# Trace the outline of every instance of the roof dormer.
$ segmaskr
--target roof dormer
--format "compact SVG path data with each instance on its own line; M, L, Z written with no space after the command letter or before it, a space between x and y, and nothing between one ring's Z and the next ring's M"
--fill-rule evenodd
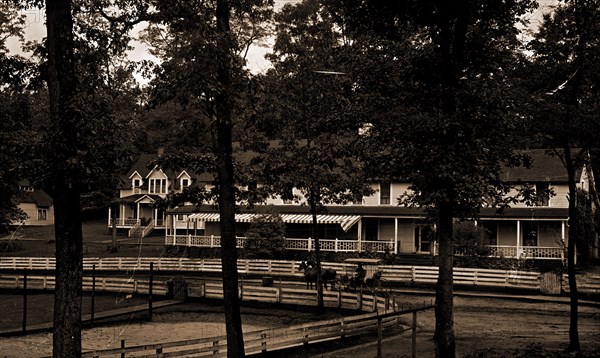
M182 171L177 177L177 178L179 181L179 186L181 189L182 190L190 186L191 184L191 177L186 171Z

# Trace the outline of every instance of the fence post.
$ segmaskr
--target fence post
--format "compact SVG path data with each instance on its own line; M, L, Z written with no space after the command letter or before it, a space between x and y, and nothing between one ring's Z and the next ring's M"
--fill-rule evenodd
M22 324L23 324L22 328L23 332L26 332L27 312L27 270L24 270L23 287L23 320Z
M382 318L380 317L378 317L377 324L377 336L378 334L377 343L377 358L381 358L382 356Z
M411 348L413 358L416 358L416 338L417 330L416 332L417 326L417 311L415 310L412 315L412 326L411 324L412 332L412 350Z
M243 277L240 277L240 281L239 296L240 300L243 300Z
M125 347L125 341L123 338L121 341L121 348L124 349ZM125 354L123 351L121 354L121 358L125 358Z
M91 314L90 319L92 327L94 323L95 307L95 290L96 280L95 269L96 265L94 264L93 263L92 270L92 281L91 300Z
M277 302L280 303L281 303L282 299L282 280L280 277L279 280L277 295Z
M268 352L267 351L267 343L266 341L267 337L266 333L262 333L261 336L261 351L264 353Z
M358 310L362 310L363 293L363 291L362 284L359 291L358 300Z
M378 299L376 294L374 290L373 289L372 295L373 303L372 308L373 306L373 312L379 311L378 310Z
M338 284L338 308L340 308L341 310L342 304L342 299L341 284Z
M308 341L308 337L307 328L305 327L303 327L304 337L303 336L304 340L303 343L306 347L307 346L309 342Z
M152 303L153 279L154 262L150 262L150 275L149 282L148 303L148 310L149 320L152 321L153 310Z

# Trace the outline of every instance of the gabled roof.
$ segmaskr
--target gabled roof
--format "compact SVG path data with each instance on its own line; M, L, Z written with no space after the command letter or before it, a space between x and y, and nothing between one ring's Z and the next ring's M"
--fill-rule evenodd
M530 168L521 167L505 168L500 178L506 182L529 182L527 183L538 182L565 183L568 179L566 170L561 160L558 156L551 154L551 151L544 149L530 149L522 152L531 158L532 164ZM576 180L580 180L582 170L578 170L576 174Z
M44 208L50 208L53 204L53 200L44 190L40 189L36 189L32 191L21 191L15 198L15 204L28 203L33 203L37 205L37 207Z
M155 202L161 200L162 198L161 196L152 194L135 194L133 195L127 196L119 199L122 202L131 203L135 203L140 201L145 198L149 198L151 200Z

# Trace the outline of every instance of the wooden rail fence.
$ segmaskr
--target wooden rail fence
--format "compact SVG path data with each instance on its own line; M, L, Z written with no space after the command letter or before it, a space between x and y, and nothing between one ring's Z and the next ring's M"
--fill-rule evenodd
M84 270L91 271L94 264L97 271L148 271L152 262L156 271L167 271L217 273L221 273L221 263L219 259L158 258L84 258ZM501 270L462 268L454 268L454 283L460 285L525 288L532 289L540 289L542 275L538 272L534 272L514 270ZM379 269L383 272L383 278L394 284L432 284L436 282L438 273L438 267L422 266L380 265ZM267 260L238 260L238 273L245 275L258 275L280 277L302 277L302 273L298 268L299 262L293 261ZM55 270L55 258L0 257L0 270L6 271L39 270ZM589 274L584 276L577 276L582 279L581 292L600 293L600 275ZM324 262L322 267L335 269L339 274L353 270L344 263L332 263ZM564 278L561 283L563 290L568 289Z
M240 299L247 301L251 301L303 305L317 305L317 291L313 289L305 289L303 283L295 281L280 281L272 287L262 287L260 280L240 280L239 285ZM343 291L340 286L335 290L324 290L324 306L337 308L368 311L387 310L397 305L394 296L385 297L376 295L366 289L365 291L349 292ZM126 294L140 294L145 295L149 293L149 280L141 279L110 277L95 277L95 291L114 292ZM0 274L0 288L15 289L25 289L25 283L28 290L53 290L55 286L55 280L53 276L31 275L7 274ZM218 280L192 280L187 280L187 297L196 298L223 299L222 281ZM169 292L168 281L154 279L152 290L153 294L166 296ZM92 292L92 277L84 277L83 290L87 292Z
M431 303L410 308L383 313L377 312L341 318L291 326L286 328L274 328L244 333L244 345L246 355L253 355L316 343L362 335L377 331L378 337L378 352L381 352L381 338L382 332L399 326L399 316L413 313L412 335L416 337L416 312L435 308ZM147 356L173 357L184 356L200 356L223 357L227 355L226 336L212 337L142 345L84 352L81 357L123 356L127 354L143 354ZM413 346L413 358L415 355L415 347Z

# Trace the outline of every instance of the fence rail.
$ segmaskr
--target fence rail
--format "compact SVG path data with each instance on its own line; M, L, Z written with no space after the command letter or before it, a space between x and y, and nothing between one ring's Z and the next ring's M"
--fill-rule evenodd
M379 346L381 342L381 333L399 326L399 316L412 313L415 321L417 312L435 308L429 304L398 311L394 311L382 314L378 312L296 325L284 328L274 328L244 333L244 350L247 355L260 354L315 343L363 335L372 332L377 332L379 336ZM134 346L130 347L84 352L81 357L122 356L126 354L145 354L145 356L200 356L225 357L227 353L226 336L212 337ZM416 327L413 323L413 335L416 335Z
M152 262L155 270L164 271L221 273L221 259L156 258L121 258L84 258L84 270L91 271L94 266L97 271L148 271ZM539 289L542 276L537 272L510 270L500 270L465 268L454 268L454 283L461 285L505 287L517 287L533 289ZM382 278L394 284L432 284L436 282L438 274L438 267L422 266L380 265L379 269L383 273ZM298 268L299 262L295 261L265 260L238 260L238 273L245 275L256 275L280 277L302 277L303 273ZM45 258L1 257L0 262L0 269L5 271L34 270L55 270L55 258ZM579 291L597 293L600 286L600 275L587 274L578 276L579 283ZM342 263L323 262L323 267L335 269L340 274L353 271L353 267ZM563 290L567 285L567 279L562 279Z

